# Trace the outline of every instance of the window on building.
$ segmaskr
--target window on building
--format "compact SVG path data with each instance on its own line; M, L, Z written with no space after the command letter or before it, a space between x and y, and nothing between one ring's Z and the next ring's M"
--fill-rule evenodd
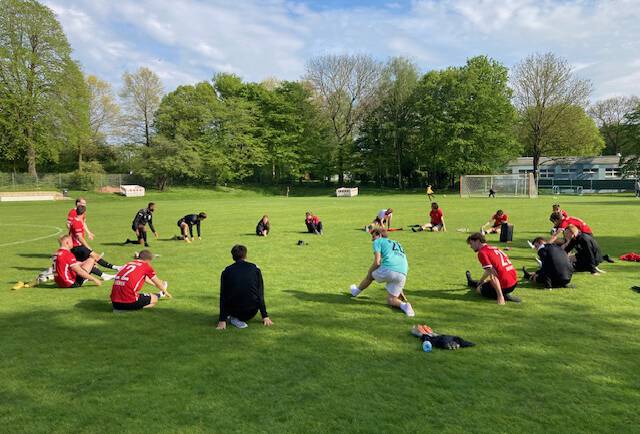
M553 178L555 173L554 169L539 169L539 177L542 179L546 179Z
M621 170L618 168L606 168L605 171L605 178L619 178L621 175Z
M576 169L570 168L562 168L561 171L562 174L576 174Z
M596 168L583 168L582 173L586 175L593 175L598 173L598 169Z

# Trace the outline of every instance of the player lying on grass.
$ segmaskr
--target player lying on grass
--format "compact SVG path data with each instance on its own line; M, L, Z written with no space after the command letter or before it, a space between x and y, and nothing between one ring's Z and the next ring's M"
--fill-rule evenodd
M138 211L133 220L131 228L136 235L136 240L130 240L128 237L124 244L132 243L130 244L144 244L145 247L149 247L147 236L146 225L148 225L157 240L158 234L155 229L153 223L153 214L155 210L155 203L150 202L147 207Z
M502 224L508 222L508 218L507 214L502 211L504 210L498 209L488 222L484 224L481 228L480 232L481 234L500 233Z
M247 255L247 248L242 245L236 245L230 250L234 263L226 268L221 275L220 300L220 311L217 329L226 329L227 321L238 328L247 328L246 322L255 317L259 310L262 320L264 326L274 325L267 313L264 297L264 287L262 275L260 269L254 264L246 261Z
M575 249L575 254L569 256L575 272L589 272L593 275L598 275L605 272L597 267L604 259L601 251L594 237L590 234L581 232L577 226L570 224L564 229L564 236L567 241L564 246L565 251L568 253Z
M540 269L533 273L527 272L525 267L523 267L524 277L530 281L540 286L547 288L558 288L567 287L571 280L573 272L573 266L565 250L560 246L553 243L549 243L544 237L536 237L533 242L533 246L537 250L541 265Z
M379 283L385 283L385 287L388 293L387 301L390 306L401 309L407 316L411 317L415 316L414 310L406 298L403 292L408 271L408 264L405 252L400 243L387 238L387 231L383 228L374 228L371 232L373 247L374 260L365 277L359 285L352 284L350 290L352 296L355 297L371 285L374 280Z
M60 247L55 254L53 263L54 275L54 280L59 288L76 288L82 286L86 280L93 281L97 286L101 285L101 280L91 275L91 272L94 267L95 261L94 257L89 257L83 261L78 261L71 251L73 244L71 235L64 235L59 240Z
M478 259L484 271L482 277L476 281L472 280L470 271L466 271L467 284L479 294L486 298L495 299L499 305L504 305L505 301L520 302L520 299L511 294L514 290L517 284L517 277L516 270L506 254L499 249L495 247L488 245L483 234L479 233L474 233L467 238L467 243L474 252L477 252Z
M425 224L417 228L411 227L414 232L427 230L434 231L446 231L446 227L443 215L443 212L436 201L431 204L430 219L430 223Z
M270 224L269 219L267 215L264 215L260 220L257 225L256 228L256 235L265 237L269 235L270 229Z
M151 308L155 306L160 298L172 298L171 294L167 291L168 283L159 279L151 265L154 255L148 250L143 250L137 255L137 259L125 264L115 277L111 293L112 306L114 311L133 310L139 310L145 308ZM160 291L157 293L139 293L145 283L156 287Z
M75 203L75 207L71 209L68 213L67 220L67 227L70 229L72 221L78 216L77 211L77 206L84 206L86 210L87 205L86 201L83 197L76 199ZM84 223L84 228L89 240L94 240L94 234L90 231L86 222L86 211L82 215L82 219Z
M317 235L323 235L323 226L322 222L319 217L315 215L310 212L306 212L305 218L305 222L307 229L308 233L313 233Z
M118 271L120 267L112 264L103 259L102 256L93 251L85 239L85 228L82 216L85 212L85 207L81 205L76 208L77 212L77 217L71 222L70 231L70 235L72 239L72 247L71 251L79 262L83 262L89 258L93 258L97 264L103 267ZM94 267L92 272L97 275L103 277L104 280L108 280L113 279L114 275L104 274L98 269Z
M178 219L177 225L180 229L181 235L177 236L176 239L185 241L189 244L192 240L196 240L193 234L193 226L196 226L197 231L198 239L201 239L201 221L207 218L207 213L202 212L198 214L190 214L186 215L179 220Z

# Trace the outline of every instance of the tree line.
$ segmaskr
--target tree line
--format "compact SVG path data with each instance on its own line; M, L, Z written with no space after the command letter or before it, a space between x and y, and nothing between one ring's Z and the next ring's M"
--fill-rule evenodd
M634 96L610 98L590 104L592 84L574 74L567 60L550 53L529 55L511 69L485 55L469 58L465 64L422 73L411 60L397 56L382 63L366 54L326 55L308 59L305 75L295 82L275 79L249 83L234 74L215 73L211 80L183 86L165 94L160 78L147 67L124 73L117 94L108 83L92 75L85 76L53 11L33 0L0 0L0 171L26 171L34 177L40 171L131 172L162 189L171 183L219 184L253 182L276 184L307 180L336 181L341 184L358 181L402 188L430 183L439 186L452 185L461 174L498 173L510 159L523 155L533 156L535 170L541 156L620 154L629 173L637 169L640 143L640 100Z

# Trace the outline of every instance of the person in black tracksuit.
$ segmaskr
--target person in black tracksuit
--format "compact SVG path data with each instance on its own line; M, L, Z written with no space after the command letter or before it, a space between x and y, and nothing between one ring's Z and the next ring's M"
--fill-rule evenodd
M541 267L536 273L528 273L523 266L524 277L537 284L549 288L558 288L565 287L570 283L573 272L573 266L567 254L562 247L554 243L550 243L542 237L538 237L533 242L534 247L538 250L538 255L541 262Z
M127 239L124 244L132 243L133 244L143 244L144 242L145 247L149 247L147 236L146 225L148 224L155 237L158 238L158 234L155 229L153 223L153 215L155 208L155 203L149 203L147 208L139 210L133 220L131 228L136 234L137 239L133 240Z
M235 245L231 251L234 263L226 268L221 274L220 295L220 307L219 320L217 329L225 329L227 320L240 329L247 326L245 322L253 318L260 311L264 325L269 327L273 324L267 313L264 297L264 287L262 275L260 269L254 264L246 261L247 250L245 246Z
M568 253L575 249L575 255L573 261L574 272L589 272L594 275L599 275L602 271L597 267L604 259L600 248L592 235L581 232L573 225L568 225L564 232L564 235L568 242L565 246L565 251Z
M180 229L181 235L176 238L180 240L184 240L187 242L191 242L189 235L194 241L195 239L193 233L193 226L196 226L197 231L198 239L201 239L201 221L207 218L207 213L202 212L198 214L190 214L186 215L179 220L178 220L177 224Z

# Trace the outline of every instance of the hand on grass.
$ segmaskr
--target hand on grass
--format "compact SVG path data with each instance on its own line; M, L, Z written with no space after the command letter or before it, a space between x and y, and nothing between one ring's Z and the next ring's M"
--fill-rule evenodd
M226 322L224 321L220 321L215 329L222 330L226 329Z
M500 299L498 299L497 302L498 305L505 305L506 303L504 298Z
M272 319L271 321L269 317L265 317L264 319L263 317L263 324L268 327L273 325Z
M102 285L102 281L99 279L92 277L93 282L98 286L101 286Z
M158 234L157 232L154 232L154 237L157 239L159 235Z
M87 233L89 240L94 240L94 234L92 232L89 232Z

